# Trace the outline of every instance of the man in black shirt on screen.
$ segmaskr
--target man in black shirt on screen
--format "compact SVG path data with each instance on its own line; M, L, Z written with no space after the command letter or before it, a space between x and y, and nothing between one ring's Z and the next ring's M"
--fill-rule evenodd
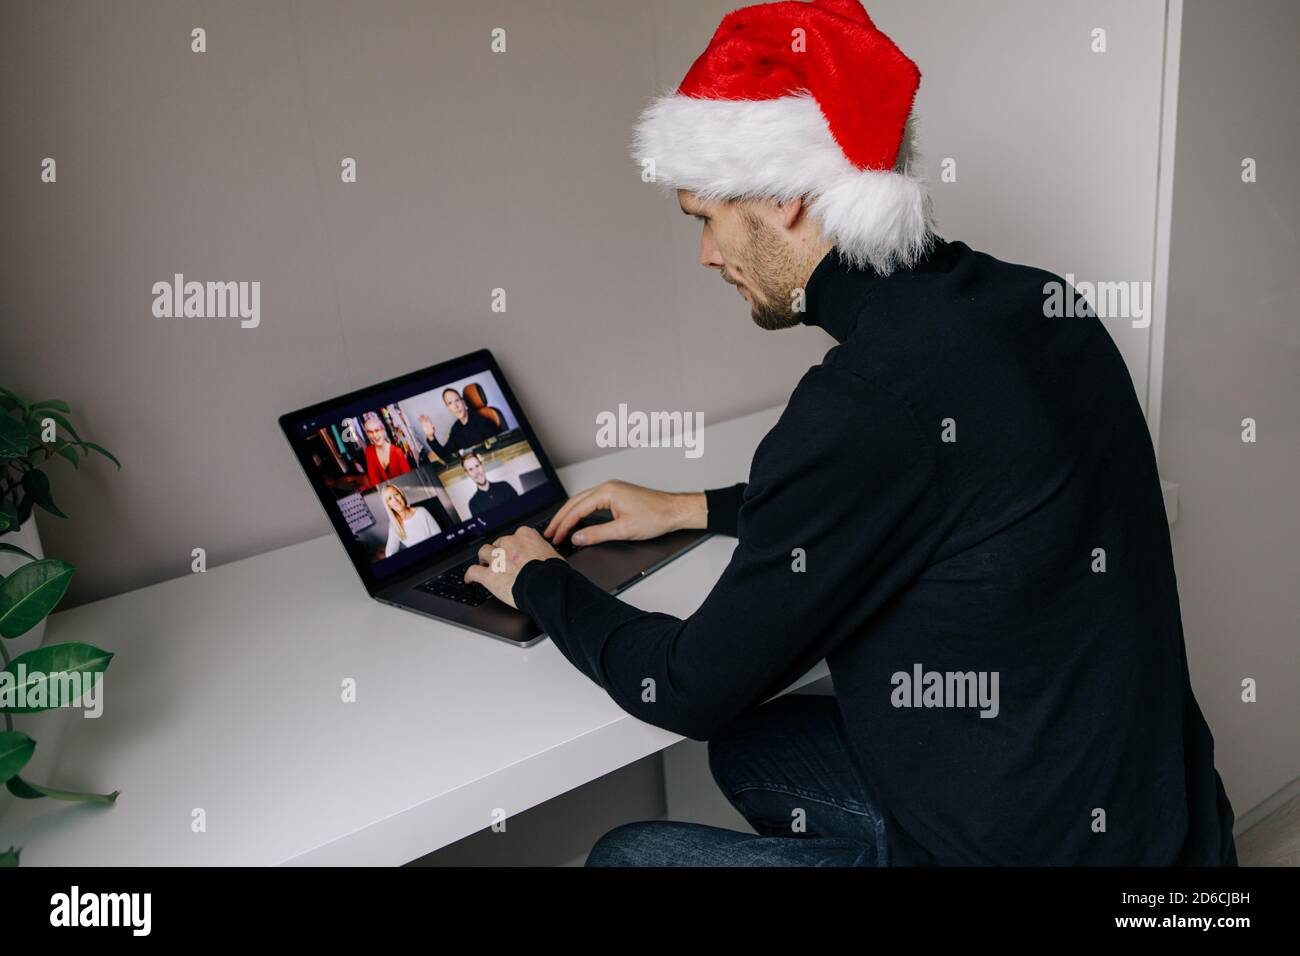
M475 484L476 490L468 502L468 507L472 517L477 517L502 504L515 499L519 496L509 482L489 482L482 462L476 453L471 452L463 456L462 463L467 474Z
M653 101L636 129L635 157L703 226L700 262L738 290L761 329L818 326L837 343L798 383L779 421L757 448L747 484L677 495L610 481L573 497L540 536L529 527L486 545L466 577L534 617L564 656L635 717L709 744L714 778L758 835L684 823L652 822L619 827L596 843L588 864L917 865L1235 865L1231 808L1215 768L1213 740L1190 687L1169 535L1152 444L1126 365L1102 324L1079 302L1071 318L1048 317L1048 290L1074 292L1048 271L1003 262L935 234L925 187L912 165L909 115L920 73L853 0L816 0L811 4L769 3L730 13L675 93ZM680 527L737 536L733 558L700 608L686 619L638 610L599 590L558 556L552 544L651 538ZM835 697L772 697L823 658L829 663ZM595 509L612 510L614 522L574 530ZM788 53L792 34L807 36L806 50Z

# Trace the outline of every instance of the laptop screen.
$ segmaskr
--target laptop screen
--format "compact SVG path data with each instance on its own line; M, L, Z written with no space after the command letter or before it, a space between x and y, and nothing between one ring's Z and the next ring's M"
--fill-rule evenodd
M367 587L477 537L486 536L564 497L564 491L490 352L482 351L283 416L280 423Z

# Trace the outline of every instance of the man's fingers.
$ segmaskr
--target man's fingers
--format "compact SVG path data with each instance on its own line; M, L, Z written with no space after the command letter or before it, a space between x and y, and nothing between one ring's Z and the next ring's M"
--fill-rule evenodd
M548 538L553 533L562 521L572 513L575 508L582 505L594 496L598 496L604 500L609 500L607 485L601 484L584 490L572 496L557 512L553 517L546 530Z
M582 529L573 536L574 545L587 546L613 540L624 540L629 537L625 529L626 521L622 519L615 520L594 525Z
M557 527L551 540L553 544L561 544L569 534L580 521L601 506L593 497L577 505L563 518Z
M592 489L588 489L578 493L567 500L553 516L544 532L544 536L548 538L552 537L556 529L575 505L579 501L587 496L591 493Z
M559 521L555 528L552 539L553 543L562 543L565 537L578 522L600 508L609 506L605 496L596 494L594 490L576 497L566 504L562 516L557 514Z
M481 565L471 565L466 571L464 577L464 581L469 584L478 583L484 583L491 572L486 566Z

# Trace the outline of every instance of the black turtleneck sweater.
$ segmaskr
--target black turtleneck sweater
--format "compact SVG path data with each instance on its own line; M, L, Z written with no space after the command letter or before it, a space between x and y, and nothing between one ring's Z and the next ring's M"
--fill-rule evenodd
M697 613L685 619L635 609L600 590L558 558L524 566L512 593L569 659L631 715L694 739L709 739L825 657L854 754L883 807L892 860L898 864L1233 864L1232 812L1213 764L1213 740L1189 684L1169 534L1151 441L1126 365L1098 318L1045 318L1045 284L1062 279L940 240L921 264L886 277L848 267L832 249L807 281L805 322L828 331L839 343L799 381L782 416L755 452L748 484L708 492L709 530L739 537L733 558Z

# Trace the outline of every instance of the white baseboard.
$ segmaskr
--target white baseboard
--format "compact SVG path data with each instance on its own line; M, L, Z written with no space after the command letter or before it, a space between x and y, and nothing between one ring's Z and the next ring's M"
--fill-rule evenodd
M1233 827L1234 836L1239 836L1269 817L1287 803L1300 796L1300 777L1297 778L1268 798L1256 805L1248 812L1237 817Z

